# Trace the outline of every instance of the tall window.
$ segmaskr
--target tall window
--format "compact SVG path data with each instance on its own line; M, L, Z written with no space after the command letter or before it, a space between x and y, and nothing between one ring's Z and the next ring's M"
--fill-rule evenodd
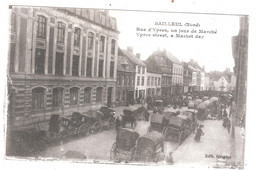
M36 87L38 88L34 88L32 91L32 109L42 109L44 108L45 98L45 89L41 87Z
M137 79L137 86L141 85L140 84L140 76L138 76Z
M153 87L154 83L154 77L151 77L151 84Z
M92 88L90 87L86 87L84 90L84 102L88 104L91 103L91 92Z
M98 87L96 90L96 102L102 102L102 94L103 88L102 87Z
M100 52L104 52L105 46L105 38L106 37L102 36L100 38L100 50L99 48Z
M126 77L122 76L122 87L125 83L125 78Z
M161 80L162 79L158 78L158 85L161 85Z
M89 51L91 49L93 49L94 41L94 33L90 32L88 34L88 47Z
M156 87L158 82L156 81L158 81L156 76L155 79L155 85Z
M142 76L142 78L141 85L144 86L144 76Z
M87 57L87 66L86 75L87 77L91 77L92 75L92 60L94 59Z
M77 105L78 103L79 92L79 88L78 87L74 87L70 89L70 105Z
M110 78L113 78L114 76L114 61L111 61L110 64Z
M35 57L35 74L44 74L45 60L45 51L44 49L40 49L36 48Z
M58 22L58 28L57 41L60 43L64 43L65 31L65 24L61 22Z
M75 46L79 47L80 45L80 41L81 29L79 28L75 28L74 37L74 46Z
M65 54L57 52L56 54L55 69L55 75L63 75L63 55Z
M150 76L148 76L147 79L147 85L150 85Z
M37 38L47 39L46 38L46 32L47 22L47 18L43 16L39 15L37 21L38 25L37 30Z
M72 76L79 76L79 56L74 55L73 58L73 60L72 63L73 61L72 66Z
M63 88L57 87L58 88L54 88L53 91L53 99L52 101L53 107L61 107L63 103Z
M145 74L145 67L143 67L142 70L142 74Z
M142 67L138 66L138 74L141 74L141 68Z
M115 55L115 51L116 41L114 40L112 40L111 45L111 54L114 55Z
M98 77L103 77L103 60L101 58L99 61L99 68Z

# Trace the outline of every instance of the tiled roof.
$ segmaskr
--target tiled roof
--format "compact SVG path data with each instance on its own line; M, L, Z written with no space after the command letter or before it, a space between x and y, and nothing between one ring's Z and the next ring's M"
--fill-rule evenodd
M171 62L179 64L183 64L179 61L179 59L169 52L167 51L162 51L158 50L158 51L153 52L152 55L162 55L168 58Z
M121 64L126 63L128 63L129 64L127 68L127 71L131 72L135 72L135 71L134 67L130 64L126 56L122 54L125 54L123 53L122 53L121 49L118 49L118 58L117 67L117 71L125 71L125 69L123 65Z
M162 72L160 68L156 65L157 64L152 61L146 60L145 63L147 66L147 72L154 73L156 73L161 74Z
M137 57L136 58L136 54L135 56L134 54L129 52L129 51L121 49L121 53L122 52L124 56L129 57L127 58L133 62L133 63L137 65L145 66L147 65L143 62L145 61L143 61Z

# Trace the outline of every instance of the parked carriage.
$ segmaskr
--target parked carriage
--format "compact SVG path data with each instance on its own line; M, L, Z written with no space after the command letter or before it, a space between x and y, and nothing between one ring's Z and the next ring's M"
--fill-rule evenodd
M98 110L90 110L86 112L85 111L84 115L86 118L86 123L88 131L88 133L96 133L102 131L104 127L104 121L101 119L105 116Z
M188 125L189 125L190 133L194 131L198 125L196 117L196 113L197 113L196 111L189 110L181 112L181 115L183 115L187 117Z
M140 162L138 161L147 162L155 162L162 161L164 158L164 137L161 133L154 131L149 133L148 133L138 138L136 145L136 148L134 156L134 161Z
M128 109L124 109L123 112L121 123L122 128L123 127L126 127L128 123L129 125L130 123L131 128L135 128L137 124L137 116L134 110L130 108L126 108Z
M102 120L104 121L104 125L102 125L106 128L110 128L115 126L115 112L116 114L115 110L112 109L108 107L104 106L103 105L100 109L100 111L103 115Z
M174 112L166 111L161 114L152 114L150 121L150 124L147 131L149 132L156 131L163 133L165 128L168 124L171 117L172 116L176 115L176 113Z
M177 137L178 137L178 141L180 145L189 134L190 132L190 128L188 122L187 117L183 115L179 115L177 116L172 116L169 122L167 127L165 128L164 135L166 139L170 136Z
M53 140L57 140L62 139L66 137L76 135L80 137L87 135L88 131L88 128L86 123L86 119L84 115L78 112L73 112L71 118L67 117L60 117L60 115L56 114L51 115L51 117L49 123L49 128L47 132L47 137L49 142L51 142Z
M140 135L135 131L131 129L122 128L118 130L116 138L116 141L114 142L110 151L110 159L113 160L123 159L132 160L135 152L136 146L136 142Z
M164 103L166 103L162 100L155 100L154 105L154 107L156 107L158 112L161 113L163 112L164 108Z

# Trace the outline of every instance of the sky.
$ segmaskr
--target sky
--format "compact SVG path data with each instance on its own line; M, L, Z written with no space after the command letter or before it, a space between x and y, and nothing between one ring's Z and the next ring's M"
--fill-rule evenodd
M141 59L144 60L150 56L154 50L165 49L170 52L181 61L188 61L192 59L198 62L200 66L204 66L207 72L216 70L219 71L223 71L228 68L233 71L234 63L232 52L231 37L237 35L239 30L239 16L231 15L222 15L202 14L180 13L153 12L135 11L127 11L119 10L121 11L110 10L109 14L117 19L117 27L120 32L119 39L119 47L123 49L127 49L127 46L132 46L135 53L141 53ZM208 31L213 30L218 32L215 34L197 34L200 35L204 35L204 39L192 38L180 38L172 37L168 38L156 37L138 37L136 33L148 33L148 28L166 29L170 30L175 28L178 32L179 29L192 31L190 30L194 29L198 31L202 29ZM161 26L155 25L155 22L181 22L182 26ZM185 23L199 24L199 27L184 26ZM137 31L137 28L146 28L146 31Z

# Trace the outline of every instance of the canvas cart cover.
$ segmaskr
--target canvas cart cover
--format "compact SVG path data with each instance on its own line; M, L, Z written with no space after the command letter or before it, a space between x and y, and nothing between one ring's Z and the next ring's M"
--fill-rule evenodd
M200 103L197 107L197 109L202 109L203 110L207 109L209 104L206 102L202 102L204 103Z
M162 124L163 120L163 115L159 114L152 114L151 117L150 122L153 123Z
M164 136L160 133L156 131L154 131L149 133L148 133L140 137L139 138L137 142L137 151L142 150L143 150L148 147L154 147L158 145L159 144L163 143L164 139Z
M194 102L189 102L188 105L188 107L193 108L195 106Z
M172 116L169 122L170 127L171 126L178 127L182 127L184 123L185 120L183 118L176 116Z
M203 102L204 101L200 99L196 99L194 103L195 106L198 106L199 104Z
M218 97L213 97L209 100L212 102L218 101Z
M162 112L163 118L169 121L171 117L172 116L176 114L175 112L165 111L166 112Z
M103 116L103 115L100 111L96 110L89 110L88 112L84 113L87 117L96 119L97 120L101 119Z
M123 150L125 151L129 151L135 146L136 142L140 135L135 131L131 129L121 128L118 132L116 139L117 145L118 148Z
M193 113L188 111L184 111L180 113L182 114L179 116L186 116L189 120L193 121L194 117L193 119L195 113Z

